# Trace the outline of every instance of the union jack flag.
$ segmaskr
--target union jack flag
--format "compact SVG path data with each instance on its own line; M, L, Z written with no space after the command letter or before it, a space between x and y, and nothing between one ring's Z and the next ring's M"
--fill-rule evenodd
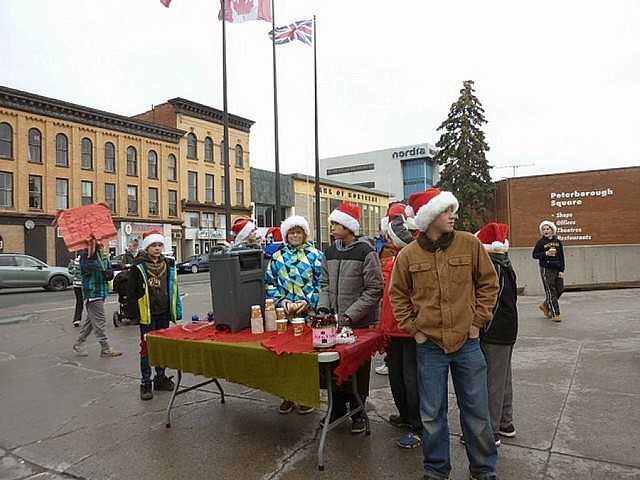
M296 39L308 45L313 45L313 20L301 20L303 21L298 21L286 26L275 28L275 42L277 45L288 43ZM274 34L274 30L269 32L269 37L273 38Z

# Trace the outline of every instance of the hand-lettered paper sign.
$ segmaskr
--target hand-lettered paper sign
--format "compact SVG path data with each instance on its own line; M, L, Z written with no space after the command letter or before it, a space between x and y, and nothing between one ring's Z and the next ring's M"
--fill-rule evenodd
M107 205L100 203L58 211L53 223L59 225L65 244L70 252L78 251L89 246L92 239L103 242L117 238L117 230L113 222L111 213Z

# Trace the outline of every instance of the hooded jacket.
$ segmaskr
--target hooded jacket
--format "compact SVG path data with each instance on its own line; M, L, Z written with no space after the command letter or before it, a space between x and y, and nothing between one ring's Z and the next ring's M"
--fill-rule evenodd
M358 237L352 242L345 245L341 240L337 240L324 251L325 256L322 266L322 275L320 281L321 290L318 308L326 308L338 314L340 319L346 314L351 320L351 327L356 328L366 328L368 325L378 323L380 315L380 301L383 295L384 285L380 262L377 252L370 242L362 237Z
M499 281L499 287L498 300L494 309L494 314L492 320L484 324L480 332L480 338L486 343L502 345L513 345L516 341L518 330L517 289L516 275L510 262L509 256L505 253L490 252L489 254L497 273Z
M390 287L389 296L396 317L402 330L413 336L420 331L437 344L448 354L459 350L466 342L471 324L480 328L493 317L493 309L498 295L498 278L492 263L482 243L472 233L455 231L447 241L431 251L423 247L420 238L401 250L397 256Z
M322 274L322 267L323 253L310 242L295 247L290 244L286 244L273 254L265 273L266 297L274 299L275 304L279 306L283 300L287 299L293 301L305 300L312 311L316 308L320 290L320 278Z
M146 268L144 262L147 256L146 251L137 256L129 272L128 285L128 299L127 303L129 317L135 320L139 319L141 324L146 325L150 323L152 314L148 283L149 276ZM182 305L179 293L177 279L177 272L174 259L161 256L161 259L166 262L167 267L166 282L167 282L166 289L168 293L168 300L170 319L175 323L182 318Z
M405 221L402 216L395 216L388 230L395 232L391 235L392 241L380 253L381 262L385 288L381 306L381 317L380 326L382 331L387 335L393 337L410 337L410 335L402 331L394 314L392 306L389 299L389 292L391 277L397 254L401 248L413 242L415 239L408 229Z

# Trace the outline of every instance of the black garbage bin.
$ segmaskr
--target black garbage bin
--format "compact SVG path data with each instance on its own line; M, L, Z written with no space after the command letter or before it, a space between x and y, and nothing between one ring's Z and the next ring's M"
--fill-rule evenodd
M210 277L212 301L216 324L229 326L233 333L251 326L251 305L259 305L264 308L265 290L264 278L265 264L262 249L240 249L210 254Z

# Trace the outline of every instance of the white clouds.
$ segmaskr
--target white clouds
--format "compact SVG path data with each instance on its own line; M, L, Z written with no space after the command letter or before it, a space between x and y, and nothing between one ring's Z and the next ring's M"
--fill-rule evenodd
M436 143L440 134L436 130L458 96L463 80L473 79L489 123L485 127L492 165L535 164L517 170L518 175L637 165L636 138L640 129L640 8L635 1L614 0L607 3L572 0L560 2L544 0L531 5L501 0L442 2L415 0L392 3L393 9L370 8L389 3L365 1L275 0L277 26L318 14L318 81L321 156L332 156L422 142ZM0 0L3 27L0 31L0 84L126 115L136 114L177 95L222 109L221 32L216 0L175 0L167 10L156 0L89 2L81 0ZM252 22L239 25L227 24L229 111L256 121L252 131L251 158L253 166L273 170L273 113L270 23ZM294 43L277 47L280 162L282 172L313 173L313 48ZM512 174L511 169L496 169L494 178Z

